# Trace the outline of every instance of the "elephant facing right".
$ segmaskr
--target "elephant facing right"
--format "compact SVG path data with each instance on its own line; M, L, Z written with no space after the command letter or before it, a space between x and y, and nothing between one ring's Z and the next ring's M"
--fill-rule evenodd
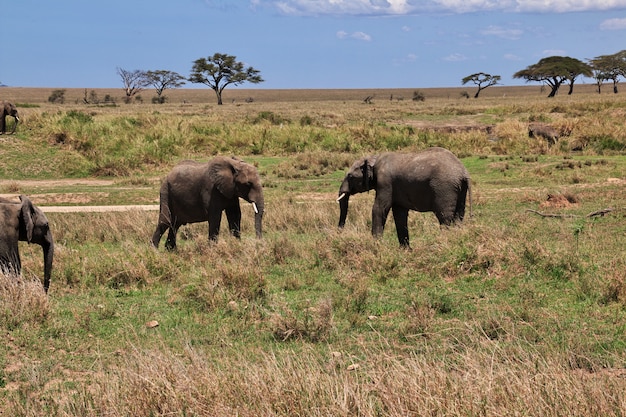
M176 165L162 182L160 193L160 211L157 226L152 238L152 245L157 248L162 236L168 229L168 234L165 245L168 250L176 249L176 237L178 229L185 224L208 221L208 236L210 241L217 241L222 217L222 211L226 213L230 233L236 238L240 238L241 222L241 212L239 200L241 198L251 203L255 214L255 230L257 238L262 238L262 219L264 211L264 197L259 173L255 167L237 158L218 156L205 163L186 160Z
M10 116L14 118L14 124L12 129L11 134L15 133L17 126L20 120L17 109L15 105L9 102L5 101L0 101L1 106L0 125L0 135L6 133L7 124L6 121L6 117Z
M399 242L401 246L409 247L408 218L409 209L420 212L433 212L441 225L448 226L463 219L465 214L466 198L469 192L471 209L471 194L469 173L458 158L449 150L438 147L432 147L417 153L404 153L390 152L358 159L352 166L340 186L338 201L340 205L339 229L344 227L348 211L348 204L350 195L375 189L376 194L372 212L372 234L376 237L381 237L389 211L393 212Z

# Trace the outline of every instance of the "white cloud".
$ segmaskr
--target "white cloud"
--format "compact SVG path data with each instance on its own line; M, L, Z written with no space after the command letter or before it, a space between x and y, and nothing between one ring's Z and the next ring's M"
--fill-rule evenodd
M279 0L277 1L271 0L266 1L272 4L282 12L286 14L307 15L402 15L411 13L416 7L409 5L413 0Z
M513 54L508 53L504 55L504 59L511 61L520 61L522 60L521 57L518 56L514 54Z
M405 15L426 12L443 12L462 13L491 11L557 13L626 9L626 0L253 0L255 5L262 1L272 5L284 14L305 15Z
M393 64L396 66L401 66L405 64L415 63L418 59L418 55L414 53L410 53L405 56L401 58L393 60Z
M547 56L566 56L566 51L562 50L555 49L551 50L546 50L542 51L542 55Z
M481 34L488 36L494 36L505 39L512 40L516 40L520 39L524 31L520 29L510 28L505 28L497 26L489 26L489 27L480 31Z
M349 38L357 40L366 41L370 41L372 40L371 36L363 32L359 31L351 33L351 34L345 31L341 30L336 33L337 38L341 39L345 39Z
M354 39L365 41L371 41L371 36L363 32L359 31L355 32L350 36Z
M600 29L603 30L625 30L626 28L626 18L614 18L612 19L608 19L604 21L600 24Z
M467 58L465 55L459 53L456 53L452 54L443 58L445 61L454 62L464 61L468 59Z

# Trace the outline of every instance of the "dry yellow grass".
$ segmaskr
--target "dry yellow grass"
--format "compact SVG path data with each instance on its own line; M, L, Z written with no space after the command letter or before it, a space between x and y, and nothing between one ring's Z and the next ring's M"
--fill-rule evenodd
M547 119L579 140L596 136L624 137L622 96L596 95L581 88L573 96L548 99L534 87L489 89L477 100L460 98L460 89L424 90L426 102L411 102L412 89L403 90L404 100L389 100L391 91L377 91L372 105L362 103L365 90L301 91L232 90L240 96L218 108L210 90L175 90L168 105L152 105L144 92L144 103L101 108L68 101L63 106L46 103L50 91L19 91L14 100L40 107L23 107L25 131L4 139L2 154L35 142L62 155L104 131L100 147L132 130L140 136L187 138L194 127L212 138L195 149L194 157L208 158L214 142L227 135L244 149L265 133L269 141L288 140L314 132L314 140L343 140L358 150L289 149L244 156L259 163L267 193L263 241L254 239L252 209L243 205L241 241L222 233L217 244L208 243L206 222L184 227L176 253L151 249L149 239L156 224L156 212L100 213L49 213L57 246L51 291L43 303L41 287L0 280L0 328L8 337L0 349L0 414L20 416L50 415L167 416L171 415L312 416L456 416L479 415L624 416L626 383L623 330L626 290L624 245L624 155L598 156L593 148L577 154L527 138L526 123ZM433 141L448 145L464 156L474 182L474 216L459 227L441 231L432 213L410 213L411 250L399 250L391 217L381 241L370 236L373 193L353 196L347 226L339 233L336 194L342 170L360 153L374 150L383 135L401 139L410 137L402 149L418 149ZM147 179L122 177L86 184L7 180L5 192L33 191L48 203L155 201L158 196L158 174L168 168L167 161L138 168ZM41 270L41 248L21 244L25 276ZM559 193L576 203L565 207L545 207L546 195ZM549 219L526 213L527 208L561 211L573 217ZM494 123L494 136L457 128ZM586 219L586 212L612 206L616 210L603 218ZM263 111L292 121L284 124L256 119ZM49 142L51 134L68 133L67 144ZM81 99L83 91L68 89L68 98ZM307 116L314 120L313 129L297 122ZM97 93L121 95L121 90L104 90ZM68 197L78 189L84 201ZM39 167L26 157L20 165ZM81 116L95 122L78 123ZM160 326L145 326L156 319Z
M538 85L529 85L525 86L498 86L485 89L477 100L462 98L461 92L472 91L471 87L427 88L365 89L268 89L228 88L224 90L223 99L225 104L244 104L250 98L257 102L273 102L346 101L362 101L369 96L373 96L373 103L392 101L396 102L411 101L415 91L423 93L426 105L430 100L447 100L477 102L485 99L528 98L544 98L548 95ZM0 91L0 97L4 100L21 103L38 104L45 104L54 90L65 90L65 104L82 104L86 90L88 97L93 90L102 101L107 94L115 99L118 104L123 104L124 92L122 88L61 88L2 87ZM169 104L216 104L215 94L211 89L199 87L166 90L164 94L168 97ZM576 86L573 97L589 94L595 95L595 86L590 84ZM145 103L149 103L155 92L151 89L146 89L139 93ZM609 95L605 92L603 96Z

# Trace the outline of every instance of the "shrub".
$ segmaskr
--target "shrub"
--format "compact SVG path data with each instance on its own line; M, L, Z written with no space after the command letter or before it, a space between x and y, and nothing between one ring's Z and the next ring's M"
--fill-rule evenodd
M422 102L425 101L425 97L424 93L418 90L414 91L413 94L412 101L418 101Z
M286 123L289 123L289 120L285 118L270 111L261 111L253 121L254 125L263 122L261 121L266 121L273 125L278 125Z
M65 100L65 96L66 90L64 89L59 89L57 90L53 90L49 97L48 98L48 102L58 104L63 104Z

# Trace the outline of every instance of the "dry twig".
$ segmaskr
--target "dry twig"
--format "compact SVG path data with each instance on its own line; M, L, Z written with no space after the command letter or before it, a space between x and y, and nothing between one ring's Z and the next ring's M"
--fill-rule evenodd
M583 216L579 216L571 214L563 214L543 213L532 209L528 209L525 211L533 213L545 218L570 218L581 217ZM607 208L592 212L584 216L588 218L599 216L603 217L606 214L610 213L615 210L611 208Z

